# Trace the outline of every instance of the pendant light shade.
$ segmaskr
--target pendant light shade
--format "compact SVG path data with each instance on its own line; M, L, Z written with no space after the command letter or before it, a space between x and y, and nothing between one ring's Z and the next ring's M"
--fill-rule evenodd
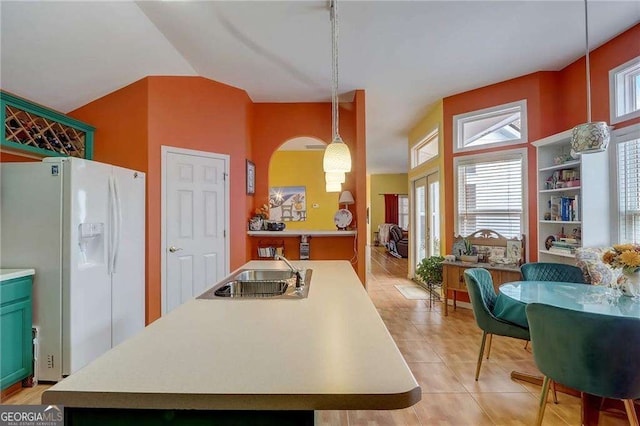
M326 191L327 193L336 192L341 192L341 184L336 182L327 182L326 185Z
M571 143L572 153L577 154L593 153L598 152L605 151L608 145L610 138L610 128L606 122L592 122L591 109L590 65L588 27L588 7L587 0L584 0L585 18L585 37L586 51L585 55L586 69L587 107L587 123L581 124L575 127L572 132Z
M338 140L335 140L326 147L323 159L323 168L326 173L341 173L343 174L351 171L351 155L348 147L338 136Z
M351 156L348 146L344 143L339 134L339 116L338 93L338 82L339 78L338 67L338 9L337 0L331 0L330 5L330 13L332 36L332 94L331 98L332 102L332 141L325 150L323 161L323 168L325 173L344 173L351 172Z
M328 183L339 183L341 184L345 182L345 173L339 172L328 172L330 173L325 173L325 182Z

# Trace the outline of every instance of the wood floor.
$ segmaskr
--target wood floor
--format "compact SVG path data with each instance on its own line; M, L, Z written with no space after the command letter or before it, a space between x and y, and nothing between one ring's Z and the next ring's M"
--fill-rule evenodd
M328 426L447 425L534 425L536 416L539 387L510 380L509 374L513 370L538 373L530 350L525 350L521 341L494 336L490 360L484 360L479 382L473 381L481 334L470 310L459 308L454 312L451 308L447 317L442 314L441 304L437 304L430 310L428 300L408 300L398 292L394 285L412 283L407 277L407 260L388 256L381 247L371 247L371 269L368 273L368 291L370 296L422 389L422 400L412 407L403 410L381 411L318 411L315 424ZM548 404L544 425L580 425L580 399L559 393L559 405ZM5 404L40 404L40 394L49 386L40 385L34 388L24 390L1 402ZM628 425L624 413L603 413L600 417L600 426Z

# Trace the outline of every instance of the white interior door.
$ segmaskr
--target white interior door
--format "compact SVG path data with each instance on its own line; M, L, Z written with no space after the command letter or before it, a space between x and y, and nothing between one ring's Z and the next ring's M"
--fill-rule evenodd
M165 148L165 167L163 171L165 178L165 216L164 255L166 260L165 283L163 306L163 311L168 312L191 298L200 294L225 276L228 271L228 245L226 241L226 231L228 219L228 187L226 179L228 167L228 157L171 148Z

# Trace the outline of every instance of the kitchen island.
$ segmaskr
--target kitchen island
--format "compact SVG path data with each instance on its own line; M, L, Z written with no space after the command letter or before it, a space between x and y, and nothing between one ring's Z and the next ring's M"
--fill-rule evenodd
M121 414L152 416L171 410L171 415L220 416L258 417L265 421L272 417L273 424L313 424L313 410L376 409L397 409L411 406L421 399L421 390L350 264L345 261L297 261L294 266L313 270L308 298L297 300L267 300L263 299L215 300L192 299L151 324L138 334L43 393L42 403L64 405L67 416L88 416L93 421L112 421ZM241 267L253 269L287 269L282 261L252 261Z

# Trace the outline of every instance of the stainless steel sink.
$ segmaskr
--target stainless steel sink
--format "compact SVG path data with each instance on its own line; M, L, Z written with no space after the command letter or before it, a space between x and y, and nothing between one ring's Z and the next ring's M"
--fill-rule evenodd
M258 270L246 269L241 270L218 283L201 295L196 299L208 299L229 300L262 298L271 299L302 299L308 296L312 273L310 269L300 271L302 287L296 288L296 274L290 270Z

